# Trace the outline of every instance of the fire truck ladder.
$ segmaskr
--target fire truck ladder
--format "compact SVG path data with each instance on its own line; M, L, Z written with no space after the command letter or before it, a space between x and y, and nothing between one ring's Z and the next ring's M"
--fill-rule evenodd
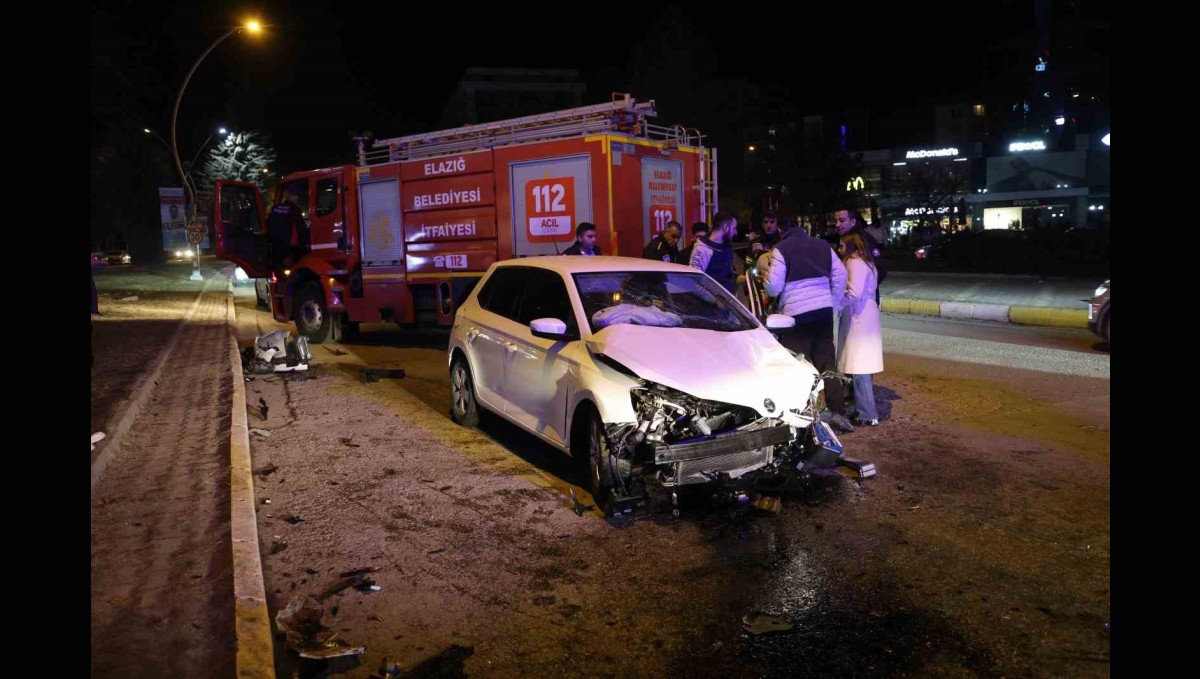
M545 140L570 138L611 132L639 136L649 139L666 140L678 135L664 127L648 125L645 118L656 116L655 101L638 102L627 93L617 98L615 92L613 102L456 128L447 130L374 141L372 151L359 154L359 165L370 165L466 152Z

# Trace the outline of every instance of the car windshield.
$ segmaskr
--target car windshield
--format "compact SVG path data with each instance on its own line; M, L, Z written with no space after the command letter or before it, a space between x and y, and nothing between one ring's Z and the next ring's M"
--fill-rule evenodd
M656 271L578 273L573 275L588 323L593 333L609 326L622 323L660 327L679 327L730 332L753 329L758 326L752 317L725 289L703 274Z

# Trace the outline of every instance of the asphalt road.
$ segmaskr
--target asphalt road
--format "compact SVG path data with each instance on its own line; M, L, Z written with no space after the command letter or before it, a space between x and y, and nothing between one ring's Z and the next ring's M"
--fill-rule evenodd
M631 523L604 523L593 513L577 518L568 508L570 487L588 504L563 455L504 422L490 421L477 434L450 423L445 331L405 333L388 324L364 325L356 343L313 347L317 379L260 388L268 400L288 402L270 439L252 441L257 464L269 462L289 471L277 484L261 481L279 513L302 513L307 522L291 528L268 518L259 529L291 544L285 553L262 553L272 611L315 583L301 574L347 568L362 555L374 555L394 571L378 598L340 603L344 637L369 649L347 676L366 677L384 654L412 669L459 651L458 663L467 673L504 676L566 671L575 674L757 676L816 674L879 676L1103 676L1108 674L1109 355L1087 331L885 315L886 370L875 383L883 425L842 436L849 454L876 462L880 476L861 482L835 473L811 497L785 497L780 515L758 515L714 506L704 498L687 498L678 520L661 504ZM279 327L242 292L239 340ZM755 610L777 615L793 626L786 632L758 637L743 630L742 616ZM408 377L364 385L357 375L364 368L405 368ZM279 647L280 673L297 669L287 649ZM355 525L354 535L339 535L343 525Z

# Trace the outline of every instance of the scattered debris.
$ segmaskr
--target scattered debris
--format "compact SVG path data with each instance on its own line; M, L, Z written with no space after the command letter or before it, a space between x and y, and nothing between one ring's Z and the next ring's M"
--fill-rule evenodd
M367 620L369 621L382 622L382 618L379 616L375 614L371 614L367 616Z
M272 544L270 553L273 555L281 552L287 549L288 545L287 541L274 541Z
M370 383L377 382L381 379L386 378L393 378L398 379L407 377L404 369L364 369L361 374L363 382Z
M263 397L259 397L259 406L260 404L262 418L265 420L268 418L268 414L269 408L267 403Z
M401 670L397 663L389 658L387 655L382 658L380 669L378 670L379 676L383 679L393 679L401 675Z
M431 550L427 552L427 555L432 555L442 553L446 551L445 548L436 548L438 549Z
M770 513L780 513L782 504L781 499L777 497L756 495L753 502L753 506L763 511Z
M315 597L317 601L321 602L338 593L355 585L355 579L343 579L329 587Z
M251 472L255 475L266 477L278 470L278 467L272 463L254 470Z
M95 450L95 444L104 439L107 435L103 432L96 432L91 435L91 450Z
M307 566L304 570L307 574L311 575L315 575L319 574L319 571L308 567Z
M269 498L265 498L262 502L263 505L269 505L271 504L271 500Z
M129 296L122 298L116 301L123 302L134 302L139 300L138 296Z
M572 507L577 516L582 516L587 512L595 508L595 505L584 505L578 500L573 488L570 488L570 495L572 502Z
M271 432L263 429L257 428L252 428L248 431L252 435L256 435L264 438L268 438L271 436Z
M382 567L376 566L369 566L364 568L354 569L340 573L339 577L344 578L350 578L371 573L380 571ZM312 574L316 574L315 570Z
M306 338L291 339L289 331L281 330L257 337L253 346L243 348L242 355L243 371L256 374L284 373L307 370L311 356Z
M382 588L375 583L375 581L370 578L364 576L354 579L354 588L358 591L364 593L376 592L381 591Z
M256 379L252 376L245 376L244 379L245 382L251 382L255 380Z
M288 646L302 658L325 659L365 653L365 647L354 647L337 638L339 633L321 623L324 611L319 601L305 594L298 594L276 616L276 625L284 634Z
M361 447L360 444L353 443L353 439L348 437L344 437L339 439L340 443L341 443L345 446L354 448Z
M341 356L348 355L349 352L333 347L327 345L325 348L332 354L336 356Z
M282 518L287 523L294 525L305 522L305 519L297 515L288 515Z
M744 616L742 620L745 629L752 634L757 635L770 633L787 631L792 629L792 625L781 618L777 616L760 612L753 612Z

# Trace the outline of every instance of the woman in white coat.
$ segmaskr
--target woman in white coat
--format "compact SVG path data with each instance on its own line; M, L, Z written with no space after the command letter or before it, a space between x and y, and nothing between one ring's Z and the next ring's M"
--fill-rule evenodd
M838 370L852 378L855 406L858 411L857 424L861 426L877 426L879 422L873 391L873 374L883 372L883 347L880 309L876 302L877 272L870 250L860 234L852 232L841 237L839 248L848 273L847 290L840 310L837 348Z

